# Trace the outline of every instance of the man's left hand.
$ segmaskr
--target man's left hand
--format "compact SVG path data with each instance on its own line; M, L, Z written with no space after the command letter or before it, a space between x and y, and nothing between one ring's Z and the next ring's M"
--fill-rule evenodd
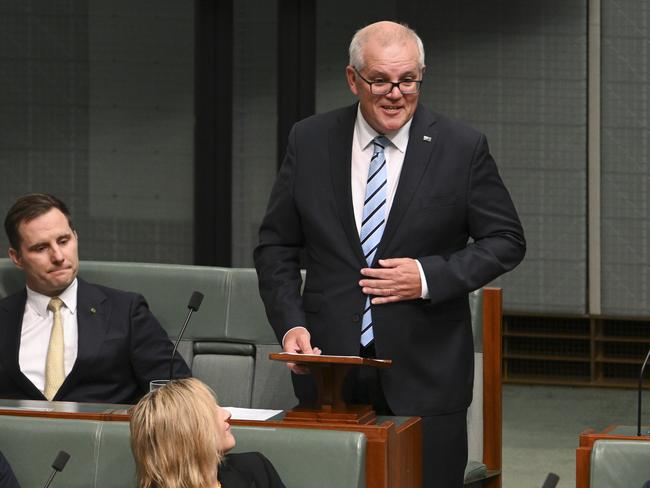
M380 304L420 298L422 290L419 269L415 260L411 258L393 258L389 259L382 259L378 261L381 268L363 268L360 273L365 277L359 281L363 293L374 296L371 300L373 304Z

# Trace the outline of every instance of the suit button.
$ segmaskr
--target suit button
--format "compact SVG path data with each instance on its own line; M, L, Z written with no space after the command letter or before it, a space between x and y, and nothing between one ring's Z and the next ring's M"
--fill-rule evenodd
M353 323L354 322L359 322L361 318L360 314L356 313L352 316Z

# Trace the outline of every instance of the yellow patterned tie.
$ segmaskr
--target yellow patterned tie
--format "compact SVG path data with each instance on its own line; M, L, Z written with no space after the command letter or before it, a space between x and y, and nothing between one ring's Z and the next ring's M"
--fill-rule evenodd
M52 400L59 389L65 378L64 361L64 344L63 321L61 313L62 301L59 297L53 297L48 304L48 310L53 311L53 324L47 354L45 374L45 388L44 395L48 400Z

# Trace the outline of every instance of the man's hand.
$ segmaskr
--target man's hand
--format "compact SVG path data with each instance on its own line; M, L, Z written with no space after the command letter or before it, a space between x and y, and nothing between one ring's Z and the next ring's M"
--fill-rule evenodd
M311 337L306 328L302 327L295 327L288 332L284 338L284 343L283 348L285 352L291 353L310 354L321 355L321 350L316 347L312 348L310 341ZM308 367L294 363L287 363L287 365L295 374L308 374L309 370Z
M394 258L390 259L379 259L380 268L361 268L361 273L365 278L359 281L363 294L375 296L371 299L372 304L380 304L420 298L422 291L419 269L415 260L410 258Z

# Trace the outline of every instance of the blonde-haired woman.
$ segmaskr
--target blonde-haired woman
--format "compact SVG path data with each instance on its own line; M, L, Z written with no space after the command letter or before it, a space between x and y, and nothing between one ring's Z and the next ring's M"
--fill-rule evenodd
M218 405L212 390L196 378L170 381L166 386L146 394L131 411L130 422L132 449L136 463L138 488L285 488L271 462L261 454L255 452L225 455L236 443L228 422L230 413Z

